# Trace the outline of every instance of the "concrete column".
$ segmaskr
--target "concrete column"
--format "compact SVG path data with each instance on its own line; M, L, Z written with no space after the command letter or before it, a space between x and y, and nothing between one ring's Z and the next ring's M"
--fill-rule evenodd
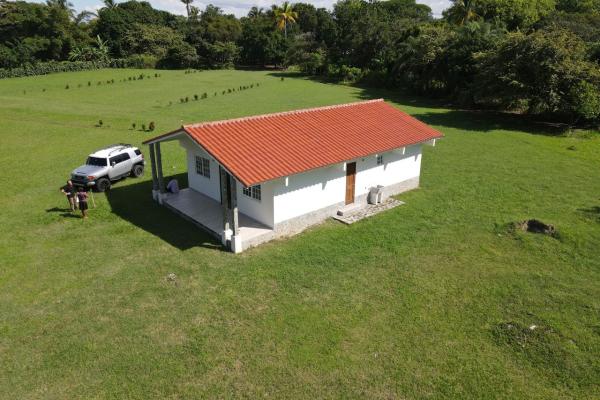
M226 246L227 241L231 240L232 232L230 228L230 217L229 206L230 202L229 191L229 174L221 167L219 167L220 179L221 201L221 206L223 218L223 223L222 244Z
M155 146L153 143L149 144L150 158L152 177L152 195L154 200L157 200L158 194L158 183L156 163L155 150Z
M238 216L237 195L237 181L230 175L230 192L231 214L231 223L234 236L239 234L239 220Z
M157 175L159 195L159 203L162 204L162 198L165 191L165 187L163 175L162 162L162 158L161 151L160 142L155 143L156 151L156 157Z

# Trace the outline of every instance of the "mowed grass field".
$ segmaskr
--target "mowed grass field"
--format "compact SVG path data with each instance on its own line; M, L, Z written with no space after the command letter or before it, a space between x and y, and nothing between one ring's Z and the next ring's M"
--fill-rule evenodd
M182 71L156 71L102 70L0 81L0 388L0 399L143 399L250 398L497 399L600 399L600 139L597 133L568 138L550 127L528 123L517 117L451 110L389 92L323 83L262 72L212 71L187 74ZM340 103L380 97L444 132L446 139L424 150L420 189L398 196L407 204L350 226L329 221L292 238L271 242L238 255L225 252L207 234L151 201L150 174L116 183L108 194L95 194L96 207L85 221L66 212L66 202L57 189L94 149L115 142L139 143L152 135L172 130L181 124ZM557 237L510 230L509 224L533 217L557 226ZM184 173L184 150L172 143L163 147L165 174ZM153 134L138 130L152 120L157 126ZM151 79L127 81L143 72ZM192 96L206 92L209 98L194 101Z

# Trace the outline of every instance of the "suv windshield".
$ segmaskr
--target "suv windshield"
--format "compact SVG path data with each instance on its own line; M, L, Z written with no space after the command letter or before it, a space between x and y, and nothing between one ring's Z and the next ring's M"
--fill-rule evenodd
M88 157L88 158L86 162L87 165L98 166L107 166L107 160L104 158L92 157Z

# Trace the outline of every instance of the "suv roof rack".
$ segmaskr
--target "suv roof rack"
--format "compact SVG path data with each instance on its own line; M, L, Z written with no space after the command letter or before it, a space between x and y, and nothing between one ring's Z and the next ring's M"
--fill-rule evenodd
M114 143L116 144L111 144L97 150L96 151L106 150L110 148L117 147L121 148L132 147L132 145L131 144L121 143Z

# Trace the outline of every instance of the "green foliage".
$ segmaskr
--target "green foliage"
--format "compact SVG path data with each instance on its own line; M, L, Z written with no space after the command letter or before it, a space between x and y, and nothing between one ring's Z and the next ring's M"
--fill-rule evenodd
M582 80L582 81L575 83L569 92L569 101L573 114L578 117L590 120L597 119L600 115L600 85L594 85L587 81Z
M599 88L600 76L598 67L586 60L586 48L582 40L567 30L555 30L545 31L541 30L528 35L518 32L509 34L496 48L484 52L479 56L480 72L475 89L478 102L535 113L557 112L567 114L583 112L590 116L588 105L593 105L594 100L588 93L591 87ZM582 86L575 86L582 82L587 82Z

